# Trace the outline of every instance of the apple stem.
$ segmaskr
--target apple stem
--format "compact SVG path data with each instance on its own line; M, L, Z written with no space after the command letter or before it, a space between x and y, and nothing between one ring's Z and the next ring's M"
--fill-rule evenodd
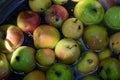
M78 19L75 19L74 23L76 23Z
M72 49L73 47L77 47L77 45L71 45L73 46L69 46L66 48Z
M89 59L87 60L90 65L93 61L92 59L91 59Z

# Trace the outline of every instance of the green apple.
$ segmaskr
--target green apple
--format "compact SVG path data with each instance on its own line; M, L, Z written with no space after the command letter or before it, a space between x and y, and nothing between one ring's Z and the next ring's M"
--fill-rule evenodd
M104 20L107 26L112 29L117 30L119 29L120 31L120 22L119 24L120 18L119 16L120 12L120 6L116 6L109 8L106 12L104 18Z
M83 55L78 62L77 61L76 68L77 72L84 74L87 74L92 72L96 69L97 69L99 63L99 59L96 53L90 51L87 51L83 52Z
M56 45L60 39L60 32L58 31L59 30L54 27L49 25L41 25L39 26L34 30L33 35L34 44L37 49L42 48L49 48L53 49Z
M46 73L46 80L74 80L74 76L71 68L67 65L59 63L57 63L55 64L49 68L49 69Z
M3 24L5 25L1 25L0 28L0 46L1 52L6 53L11 53L16 49L22 45L24 40L24 35L21 29L14 25L10 24Z
M42 12L46 10L51 6L52 2L51 0L28 0L29 7L34 11L37 12Z
M89 25L91 26L87 26L84 31L83 36L83 40L88 48L93 51L96 52L102 51L104 49L108 46L109 40L108 33L105 27L104 26L96 25Z
M107 48L102 51L98 53L98 56L100 60L103 60L111 56L112 52L111 49Z
M113 50L115 52L119 53L120 51L120 32L117 32L113 34L110 36L110 43L109 43L111 50Z
M55 48L55 53L58 60L59 58L60 62L62 62L68 64L72 64L73 63L79 58L81 50L80 51L80 47L78 43L73 39L68 38L64 38L60 40L57 44Z
M55 61L55 54L54 50L47 48L43 48L45 49L38 49L35 56L36 59L39 64L44 66L48 66L54 63Z
M24 76L23 80L46 80L45 77L45 73L39 70L34 70L30 72Z
M13 53L10 63L11 66L13 70L17 71L18 72L28 72L32 71L35 67L36 66L35 61L34 54L35 56L35 49L31 48L33 47L26 46L22 46L18 48L13 52Z
M100 76L105 80L120 80L120 61L115 58L110 57L108 58L107 58L101 61L100 66L100 67L99 70L100 68L99 72Z
M62 26L62 32L65 37L76 39L80 38L83 32L83 24L79 19L75 18L67 18L69 19L65 20Z
M104 10L102 5L96 0L83 0L79 1L75 6L74 11L74 16L79 19L85 24L87 25L98 24L100 21L101 23L101 21L103 18L104 14Z
M57 4L62 5L68 2L70 0L52 0L54 4Z
M4 53L0 53L0 80L4 80L5 79L9 76L10 72L10 69L9 62L8 62L6 57Z
M84 77L80 80L101 80L97 77L95 76L91 76L89 75Z

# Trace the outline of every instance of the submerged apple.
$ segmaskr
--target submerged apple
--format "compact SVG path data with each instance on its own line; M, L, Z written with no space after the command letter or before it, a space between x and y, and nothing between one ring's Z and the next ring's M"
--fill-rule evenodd
M87 25L98 24L100 21L101 23L101 21L103 18L104 14L104 10L101 4L96 0L82 0L80 1L76 4L76 5L74 9L74 16L79 19L85 24Z
M2 52L7 53L11 53L16 49L22 45L24 40L24 35L20 28L17 27L17 26L9 24L4 24L6 25L1 25L0 28L0 48Z
M55 27L48 25L41 25L37 27L34 32L33 35L34 44L37 49L42 48L49 48L53 49L56 45L57 43L60 39L60 33Z
M60 5L55 4L53 5L48 9L47 10L45 13L45 19L48 24L56 27L59 28L61 27L63 23L69 16L68 12L65 7L64 7Z
M19 28L23 31L27 33L33 33L33 32L36 28L41 22L41 19L39 14L35 12L28 10L30 11L22 11L18 14L17 19L17 24Z
M71 64L75 62L79 57L80 56L80 52L81 52L79 44L73 39L65 38L64 38L60 40L57 44L55 48L55 53L57 58L62 62L67 64Z
M95 52L97 52L101 51L107 47L109 42L108 32L107 31L105 27L98 25L93 25L86 27L83 34L83 40L89 49Z

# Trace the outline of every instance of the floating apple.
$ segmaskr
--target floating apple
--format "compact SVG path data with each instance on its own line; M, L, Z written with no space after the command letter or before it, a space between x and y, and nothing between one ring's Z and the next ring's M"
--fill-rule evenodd
M92 25L87 27L86 27L83 34L83 40L89 49L95 52L98 52L104 49L108 46L109 40L108 34L105 27L98 25Z
M33 32L36 28L41 22L41 19L39 14L35 12L28 10L26 11L22 11L18 14L17 19L17 24L19 28L23 31L27 33L33 33Z
M46 73L46 80L74 80L74 76L71 68L67 65L59 63L57 63L55 64L49 68L49 69Z
M39 70L34 70L30 72L31 73L26 74L24 78L22 79L25 80L46 80L45 77L45 73Z
M115 6L113 7L112 7L106 11L104 18L104 20L107 26L112 29L117 30L119 29L120 31L120 25L119 20L120 20L119 16L120 12L120 7L119 6Z
M58 4L54 5L56 4L53 5L48 9L47 10L45 13L45 19L48 24L56 27L59 28L61 27L63 23L69 16L68 12L65 7L64 7L60 5L56 5Z
M120 51L120 32L118 32L114 33L112 36L111 34L110 40L110 44L109 42L111 50L113 50L115 52L119 53Z
M83 24L79 19L75 18L67 18L69 19L65 20L62 26L62 32L65 37L76 39L80 38L83 32Z
M35 56L35 50L32 48L28 46L22 46L18 48L13 52L13 53L10 63L11 66L13 70L17 71L18 72L28 72L32 71L35 67L36 66L35 61L34 54Z
M74 8L74 16L79 19L80 19L80 22L81 20L84 24L88 25L97 24L100 22L101 22L101 21L103 18L104 14L104 10L101 4L96 0L82 0L78 2Z
M9 62L8 62L6 57L4 53L0 53L0 80L4 80L5 79L9 76L10 72L10 69Z
M1 25L0 28L0 48L2 52L7 53L11 53L16 49L22 45L24 40L24 35L20 28L17 27L17 26L10 24L4 24L6 25Z
M39 64L44 66L48 66L54 63L55 61L55 54L54 50L47 48L43 48L45 49L38 49L36 53L35 57Z
M39 12L43 12L49 8L51 6L52 2L51 0L28 0L29 7L33 10L31 11Z
M90 51L86 51L85 53L84 51L82 58L77 62L76 66L76 70L80 73L84 74L88 74L94 72L97 68L99 63L99 59L97 55L96 54L96 53Z
M55 48L55 53L57 58L62 62L67 64L71 64L75 62L79 57L80 56L80 52L81 52L79 44L73 39L65 38L64 38L60 40L57 44Z
M54 4L57 4L62 5L68 2L68 0L52 0Z
M58 30L54 27L49 25L41 25L39 26L35 29L35 30L33 34L34 43L35 47L39 49L40 48L49 48L53 49L56 45L57 43L60 39L60 34Z
M84 77L80 80L101 80L97 77L95 76L91 76L89 75Z
M120 80L120 75L119 77L120 73L120 64L119 60L118 60L115 58L114 58L111 57L107 58L101 61L100 66L99 70L100 68L99 72L100 76L105 80Z

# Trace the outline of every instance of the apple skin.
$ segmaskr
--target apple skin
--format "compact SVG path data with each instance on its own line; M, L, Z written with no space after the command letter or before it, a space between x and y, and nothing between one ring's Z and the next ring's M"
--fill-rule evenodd
M55 27L48 25L41 25L37 27L33 33L33 36L34 44L37 49L42 48L49 48L53 49L56 45L57 43L60 39L60 33Z
M49 68L47 72L46 73L46 80L74 80L74 76L71 68L67 65L61 63L57 63L55 64Z
M104 14L104 10L101 4L96 0L82 0L80 1L75 5L74 10L74 16L79 19L81 20L79 21L82 21L85 25L89 25L98 24L100 21L101 23L101 21L103 18Z
M104 20L108 28L115 30L120 30L120 25L119 20L120 20L119 16L120 12L120 7L119 6L115 6L113 7L112 7L106 11L104 18Z
M62 5L68 2L68 0L52 0L54 4L57 4Z
M68 12L65 7L64 7L60 5L55 4L53 5L49 8L46 10L45 15L45 20L48 24L53 26L57 28L61 28L61 27L63 23L69 16Z
M108 33L105 27L104 26L96 25L92 25L87 27L86 27L83 34L83 40L88 48L89 49L95 52L99 52L106 48L108 46L109 40Z
M36 28L41 22L41 18L39 14L35 12L28 10L26 11L22 11L18 14L17 19L17 24L19 28L23 31L27 33L31 33L31 35Z
M1 25L0 28L0 48L3 53L11 53L16 49L22 45L24 41L24 35L21 29L14 25L8 24L4 24L6 25Z
M8 62L6 57L4 53L0 53L0 80L8 79L6 78L8 77L10 73L10 69L9 62Z
M90 75L84 77L80 80L100 80L98 77Z
M82 54L84 55L79 59L81 60L78 60L77 64L75 66L78 73L84 74L88 74L94 72L97 68L99 63L99 59L96 53L90 51L86 51Z
M52 1L50 0L28 0L29 7L30 7L32 11L39 12L43 12L49 8L52 4Z
M43 48L45 49L38 49L35 56L36 59L39 64L44 66L48 66L52 65L55 61L55 54L54 50L47 48Z
M34 70L30 72L24 76L23 80L46 80L45 77L45 73L39 70Z
M68 64L71 64L75 62L79 57L81 52L79 44L73 39L68 38L64 38L60 40L57 44L55 48L55 53L58 60L60 60L60 62Z
M102 51L98 53L98 56L100 61L105 59L109 57L111 57L112 53L112 50L108 48L107 48Z
M119 60L115 59L117 58L110 57L108 58L107 58L101 61L99 66L100 68L99 69L99 73L101 77L105 80L120 80L120 64Z
M79 20L76 18L67 18L69 19L65 20L62 26L62 32L65 37L70 38L76 39L80 38L83 33L83 23Z
M112 34L110 38L110 43L109 43L111 50L117 53L119 53L120 51L120 43L119 45L120 39L120 32L115 32L117 33Z
M35 49L31 48L33 47L26 46L22 46L18 48L13 52L13 53L10 63L11 66L14 71L21 72L28 72L32 71L35 67L36 66L35 61L34 54L35 56Z

